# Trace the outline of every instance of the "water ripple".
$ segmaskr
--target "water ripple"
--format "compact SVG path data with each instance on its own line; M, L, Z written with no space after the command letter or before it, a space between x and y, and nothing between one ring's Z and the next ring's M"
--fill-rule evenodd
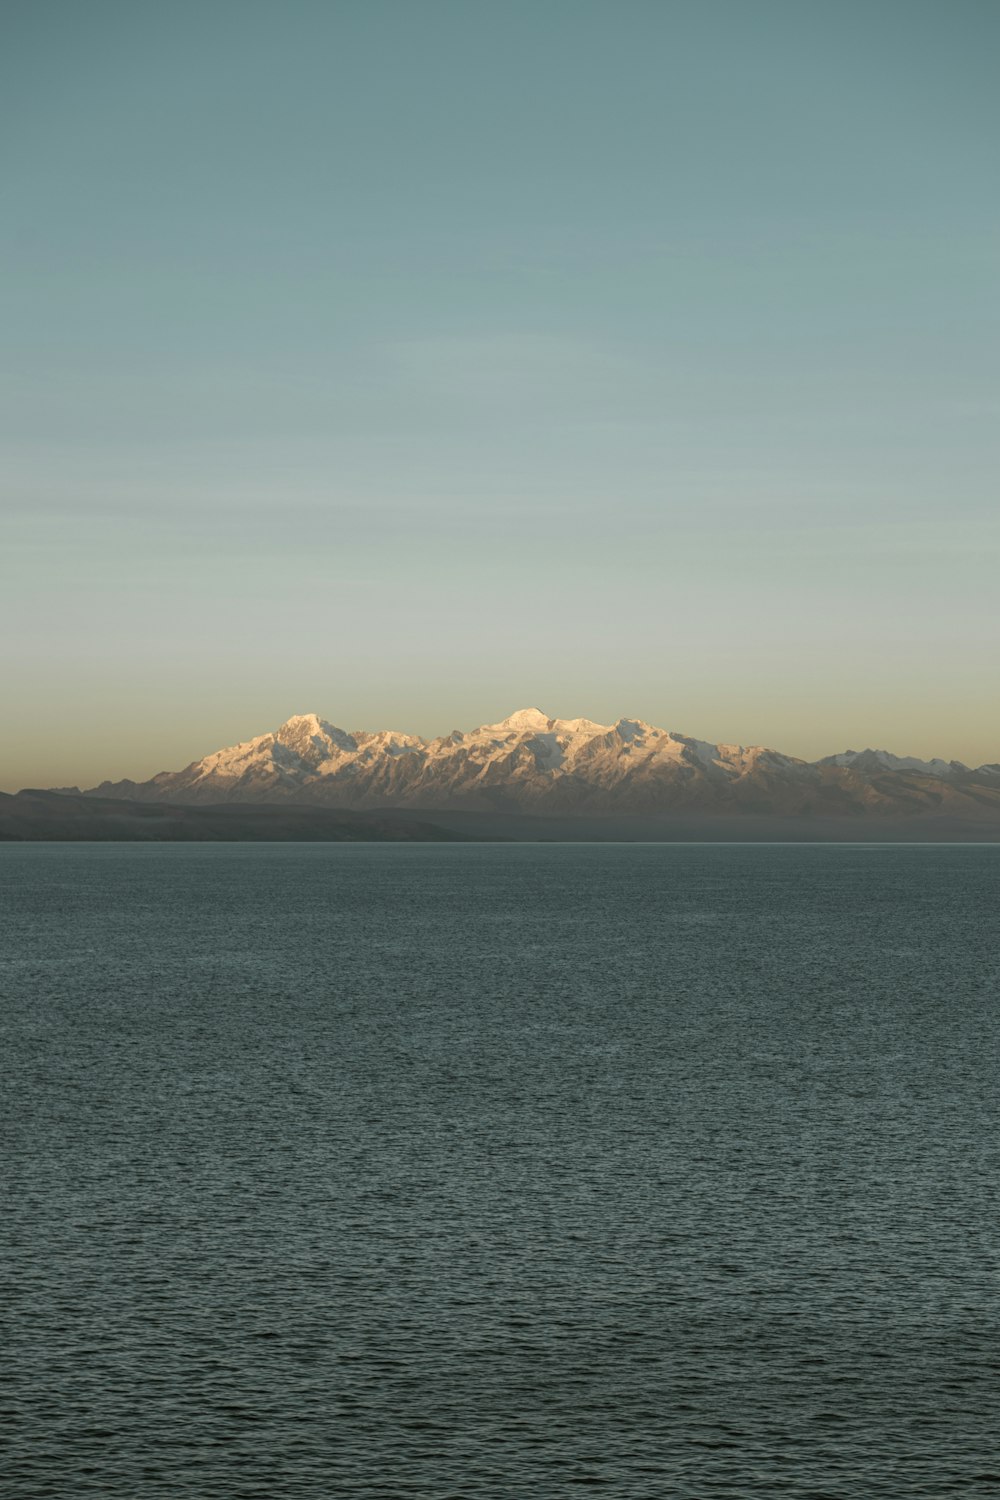
M999 850L656 847L0 846L3 1186L0 1408L5 1496L198 1497L441 1497L783 1497L838 1500L991 1495L1000 1487L995 1429L1000 1399L1000 1239L996 1230Z

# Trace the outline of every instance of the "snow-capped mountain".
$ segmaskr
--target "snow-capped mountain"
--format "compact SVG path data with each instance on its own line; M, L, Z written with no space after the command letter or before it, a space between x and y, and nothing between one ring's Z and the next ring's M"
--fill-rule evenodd
M93 788L92 795L180 803L314 803L351 809L399 807L577 814L750 813L786 816L864 813L911 814L927 811L1000 810L1000 765L971 770L957 762L923 761L873 750L847 751L811 764L761 746L714 744L627 718L609 726L586 719L554 719L536 708L526 708L498 722L428 740L399 731L345 731L315 714L294 715L276 730L213 753L177 772L164 772L143 783L125 781Z
M877 772L885 770L900 771L913 771L948 779L968 772L969 768L962 763L935 758L928 761L913 757L901 757L884 750L870 748L862 751L848 750L839 754L823 758L818 764L844 766L865 772Z

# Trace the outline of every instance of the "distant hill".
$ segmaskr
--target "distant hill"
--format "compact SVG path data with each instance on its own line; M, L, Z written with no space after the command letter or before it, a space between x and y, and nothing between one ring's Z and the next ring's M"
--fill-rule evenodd
M1000 842L1000 820L965 819L944 814L881 818L800 816L780 818L747 812L727 817L695 814L616 816L535 815L512 812L443 810L429 815L409 809L367 813L288 804L216 804L197 806L139 802L60 792L30 790L0 796L0 842L27 841L227 842L464 842L468 841L537 842L928 842L951 841Z
M27 790L14 794L0 794L0 841L275 841L351 842L394 841L460 841L466 836L460 831L443 829L421 819L310 807L229 805L189 807L164 803L148 803L40 790Z

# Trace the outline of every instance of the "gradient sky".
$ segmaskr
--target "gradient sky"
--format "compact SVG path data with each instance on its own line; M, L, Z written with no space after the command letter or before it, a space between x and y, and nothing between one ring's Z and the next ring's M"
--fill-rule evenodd
M1000 7L992 0L658 0L464 0L116 3L6 0L0 48L0 506L0 786L67 784L155 773L314 709L340 725L443 733L537 704L556 716L639 717L702 738L767 743L806 757L868 744L977 762L1000 759L1000 462L1000 87Z

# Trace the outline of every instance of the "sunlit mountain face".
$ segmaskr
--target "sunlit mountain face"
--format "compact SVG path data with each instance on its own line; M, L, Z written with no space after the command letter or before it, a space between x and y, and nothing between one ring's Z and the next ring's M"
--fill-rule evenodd
M585 718L557 719L529 707L495 723L427 739L396 730L346 731L315 714L297 715L271 731L144 782L102 783L91 794L135 800L183 803L293 802L361 809L403 807L581 814L687 812L830 816L858 814L914 815L929 811L1000 816L1000 764L970 768L956 761L924 761L879 750L847 751L810 763L765 747L712 743L626 717L609 726Z

